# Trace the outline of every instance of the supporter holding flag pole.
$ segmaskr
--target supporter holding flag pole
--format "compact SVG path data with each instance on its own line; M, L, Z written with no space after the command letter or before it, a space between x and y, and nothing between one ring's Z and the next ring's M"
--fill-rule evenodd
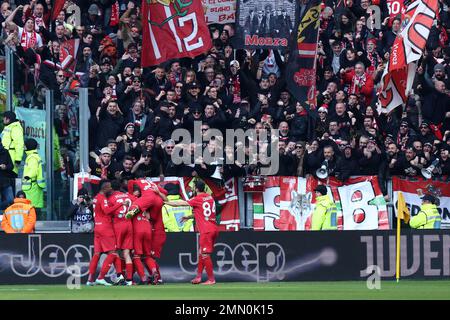
M417 62L421 57L423 51L439 7L438 0L418 0L411 3L408 7L404 15L404 19L408 22L403 30L397 36L391 49L389 59L381 79L382 88L379 97L378 113L389 113L400 105L406 103L409 93L412 87L417 67Z
M65 0L55 0L54 5L52 12L51 20L53 21L56 20L56 19L59 14L63 9L64 8Z
M397 211L397 221L396 254L396 281L399 282L400 276L400 254L401 234L400 230L401 228L401 222L399 221L404 220L406 224L407 223L409 222L410 218L410 213L408 208L407 208L405 200L402 192L400 191L398 192Z

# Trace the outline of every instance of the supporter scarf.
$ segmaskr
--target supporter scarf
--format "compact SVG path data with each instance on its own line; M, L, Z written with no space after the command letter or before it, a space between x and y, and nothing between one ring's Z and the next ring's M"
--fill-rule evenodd
M108 176L108 168L111 163L110 163L107 165L103 164L103 162L100 163L101 169L101 179L103 180L107 180Z
M30 37L28 37L28 33L24 28L22 34L21 39L21 45L24 49L25 50L31 48L35 49L34 48L37 42L37 33L34 31L32 32Z
M352 79L352 83L350 89L350 94L359 94L360 90L361 89L359 88L364 86L366 82L366 75L365 72L362 76L358 76L355 74ZM360 87L358 86L357 83L357 81L360 85Z
M38 17L32 16L34 17L35 25L35 31L38 32L39 32L39 29L41 25L45 28L45 26L44 19L40 17Z
M240 103L241 99L240 94L240 84L239 75L235 75L237 76L233 76L232 80L233 94L233 103Z
M119 21L119 5L118 1L114 1L116 2L112 5L112 7L110 22L110 26L114 26L118 25Z

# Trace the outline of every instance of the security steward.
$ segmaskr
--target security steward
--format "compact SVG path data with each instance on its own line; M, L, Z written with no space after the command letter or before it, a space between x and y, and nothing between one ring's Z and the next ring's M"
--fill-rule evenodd
M162 214L164 226L166 232L187 232L192 231L193 222L192 219L182 222L181 218L185 216L192 216L192 208L189 206L171 206L165 203L162 209ZM168 191L168 196L167 194L168 201L183 200L179 193L180 193L180 189L179 185L171 183L167 183L164 188Z
M314 189L316 197L316 205L314 210L312 214L312 223L311 230L337 230L337 211L336 207L334 203L327 194L327 187L323 185L319 185Z
M35 208L31 205L31 201L27 199L25 193L22 191L18 191L14 200L14 203L6 209L3 214L3 219L1 223L2 228L5 233L33 233L34 231L36 220L36 213Z
M20 122L16 118L16 114L11 111L7 111L3 113L3 123L5 127L2 132L2 143L4 147L9 153L14 166L13 170L17 176L18 173L18 169L23 157L24 149L24 131L22 126Z
M412 217L409 222L410 227L414 229L440 229L441 225L441 217L437 209L436 203L436 199L433 195L427 194L422 198L422 205L418 214Z
M46 183L43 176L42 161L37 151L38 144L35 139L27 139L25 142L26 153L26 157L22 181L22 189L25 193L28 200L29 199L35 208L44 208L44 190L46 187Z

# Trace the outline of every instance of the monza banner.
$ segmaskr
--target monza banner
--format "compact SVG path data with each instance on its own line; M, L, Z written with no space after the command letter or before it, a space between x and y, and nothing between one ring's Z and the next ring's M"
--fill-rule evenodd
M270 177L266 180L264 193L253 193L254 225L254 231L284 231L311 230L311 215L315 207L315 196L313 190L319 184L327 184L328 194L332 196L337 208L338 230L360 230L389 229L387 207L376 176L354 177L343 183L332 177L328 181L318 180L312 177L307 178L297 177Z
M393 177L393 198L395 210L395 217L397 214L398 191L402 192L407 206L410 212L411 216L417 215L420 210L421 204L422 203L421 198L426 194L431 194L437 197L439 200L438 210L442 218L441 227L443 229L450 229L450 176L445 176L438 179L426 180L422 178L404 179L397 177Z
M16 107L14 110L24 130L24 139L33 138L38 142L38 153L42 160L44 166L46 162L45 152L46 140L46 114L45 110L33 109L20 107Z
M288 49L292 32L297 20L296 18L298 9L295 1L291 0L237 0L236 17L236 23L235 44L236 48L269 49L279 49L284 50Z
M216 280L220 282L242 281L251 282L308 281L365 280L373 276L374 268L379 268L379 274L382 279L394 279L395 275L396 246L395 231L377 231L324 232L221 232L218 237L213 255L213 263ZM93 234L52 234L0 234L0 282L5 285L18 284L66 284L72 288L84 286L89 269L89 263L93 255ZM450 230L408 230L402 231L401 266L401 277L407 279L447 279L450 275ZM162 279L168 283L189 283L196 273L198 255L198 234L186 232L184 233L169 233L159 262ZM115 270L111 268L106 278L115 275ZM98 263L98 272L105 256Z
M202 4L206 22L208 24L226 24L235 22L236 8L236 0L202 0Z
M225 181L222 187L210 180L206 179L204 181L207 187L206 192L212 195L212 196L216 202L217 214L220 220L219 227L219 231L238 231L240 228L240 221L239 206L237 192L237 178L233 178ZM162 187L169 183L180 185L180 194L183 199L187 200L193 196L194 180L192 177L165 177L163 181L158 178L147 178ZM99 185L101 179L99 177L85 173L75 173L74 178L73 199L76 199L78 191L83 186L93 194L97 193Z
M142 23L143 27L142 52L141 62L143 67L153 66L164 62L170 59L188 57L193 58L206 52L212 47L212 41L210 35L204 16L201 0L189 0L184 2L181 0L142 0Z

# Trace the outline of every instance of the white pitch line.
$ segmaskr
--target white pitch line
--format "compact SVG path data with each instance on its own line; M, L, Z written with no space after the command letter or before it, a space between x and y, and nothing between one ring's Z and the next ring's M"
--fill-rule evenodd
M26 288L22 289L12 288L7 289L5 288L0 288L0 291L38 291L41 289L36 289Z

